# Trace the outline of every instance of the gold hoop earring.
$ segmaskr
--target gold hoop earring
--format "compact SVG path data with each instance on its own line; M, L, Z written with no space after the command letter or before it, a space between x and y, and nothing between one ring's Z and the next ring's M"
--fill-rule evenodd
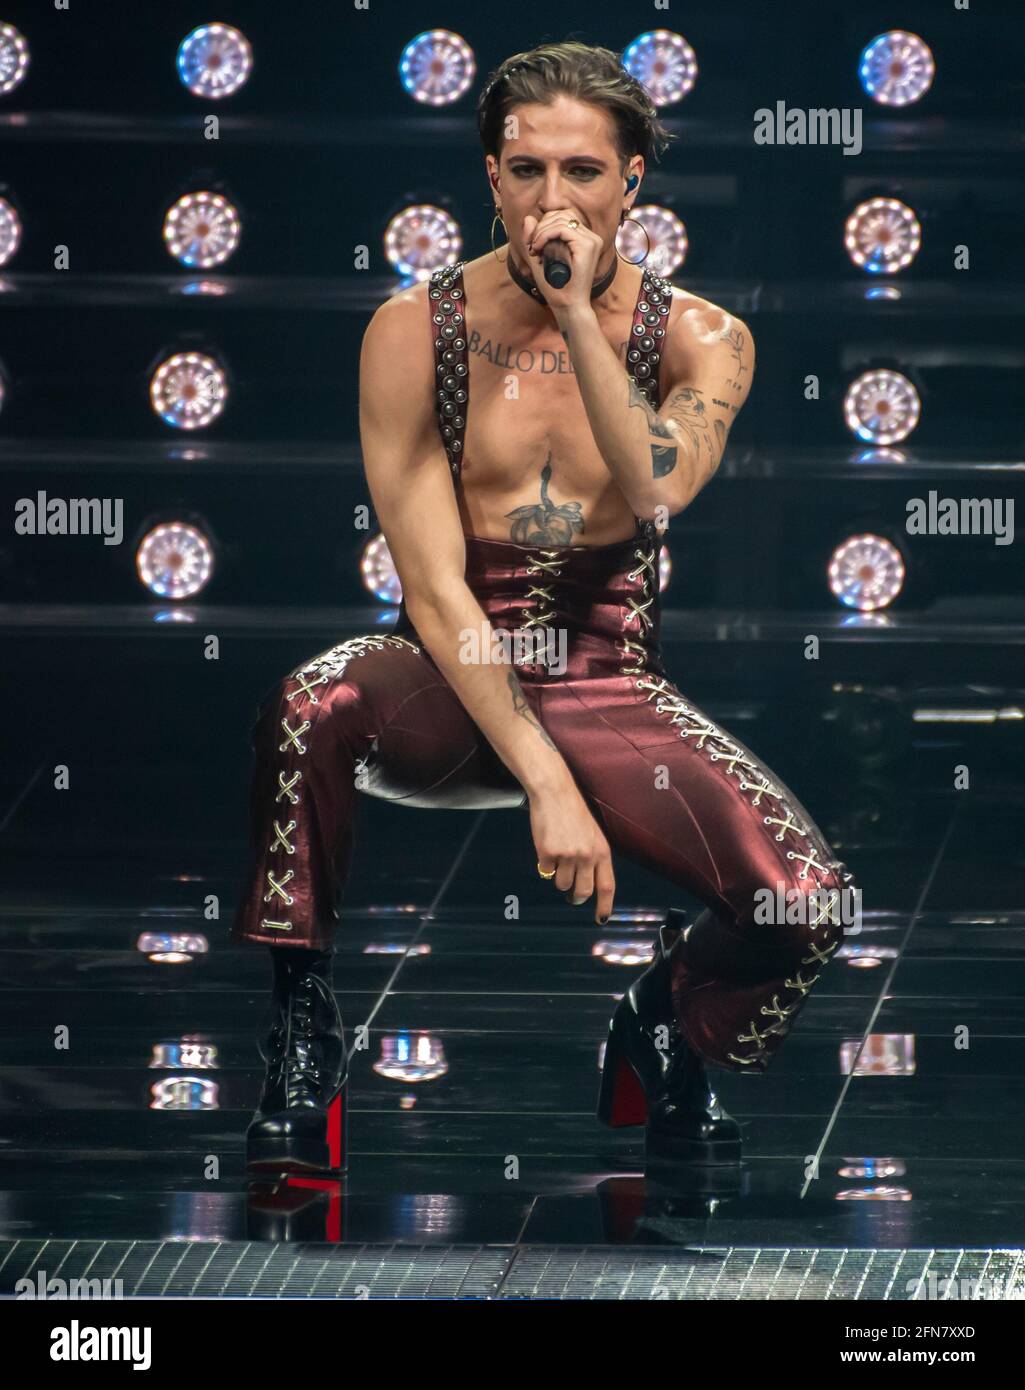
M501 258L497 254L497 250L495 246L495 226L496 222L501 222L507 237L507 241L506 245L508 245L508 233L501 215L500 207L496 212L491 225L491 233L490 237L491 243L491 248L496 259L503 263Z
M647 248L644 256L637 261L630 261L626 258L621 256L618 251L618 245L616 245L616 255L627 264L636 265L641 265L646 261L651 250L650 238L643 223L637 219L630 217L621 217L620 222L620 226L624 221L628 221L636 223L644 233L647 244Z

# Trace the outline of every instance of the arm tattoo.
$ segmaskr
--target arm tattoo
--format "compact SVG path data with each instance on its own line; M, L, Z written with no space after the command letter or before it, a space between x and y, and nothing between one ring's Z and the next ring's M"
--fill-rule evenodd
M629 390L629 406L641 408L647 418L649 434L659 439L672 442L651 445L653 477L663 477L675 468L677 460L677 449L674 435L659 417L644 394L639 389L632 378L628 378Z
M736 362L736 378L727 379L727 384L739 391L743 389L740 379L742 373L750 369L744 365L742 358L745 342L744 334L740 330L727 327L720 336L720 340L728 343Z
M581 513L582 505L578 500L557 505L548 496L548 485L552 475L550 451L541 474L540 503L520 506L505 514L513 523L511 530L511 541L533 545L560 545L569 544L574 533L583 532L585 526Z
M705 405L700 397L703 393L696 388L680 387L672 394L667 403L669 416L685 433L696 455L700 459L703 445L707 448L709 460L714 461L714 447L708 429L708 418ZM717 420L717 425L722 423Z
M534 717L529 707L516 674L510 670L507 676L507 682L511 692L514 710L516 714L526 719L528 723L535 727L543 740L553 750L557 751L556 746L545 731Z

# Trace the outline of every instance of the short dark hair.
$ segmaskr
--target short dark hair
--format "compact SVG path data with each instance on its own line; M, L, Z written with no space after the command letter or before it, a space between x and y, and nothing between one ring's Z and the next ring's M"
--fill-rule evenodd
M478 128L485 153L500 157L505 119L512 107L530 102L550 105L559 93L601 107L612 117L616 146L622 165L638 153L647 161L658 157L672 138L660 121L655 106L644 86L628 73L612 50L572 41L542 45L506 59L490 76L479 97L477 107Z

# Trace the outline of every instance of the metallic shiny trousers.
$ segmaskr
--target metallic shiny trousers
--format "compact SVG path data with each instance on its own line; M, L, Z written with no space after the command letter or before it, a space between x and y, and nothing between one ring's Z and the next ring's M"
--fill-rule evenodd
M629 540L599 547L531 545L466 536L466 580L494 629L504 631L529 708L561 753L613 851L664 877L705 905L672 958L673 1010L687 1040L707 1062L734 1071L765 1070L843 934L840 913L822 908L828 890L849 888L852 878L797 799L771 770L678 690L665 671L661 654L657 532L648 524ZM352 855L354 815L359 791L419 808L471 809L525 806L526 794L471 718L424 647L403 606L391 631L352 636L309 660L275 685L261 702L251 736L255 759L250 797L252 864L232 925L232 939L324 949L332 943ZM776 903L803 901L811 910L765 913L766 889ZM535 873L533 861L509 872Z

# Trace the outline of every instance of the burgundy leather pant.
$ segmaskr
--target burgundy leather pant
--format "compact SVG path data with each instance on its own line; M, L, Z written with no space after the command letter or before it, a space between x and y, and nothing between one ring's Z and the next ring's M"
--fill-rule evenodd
M526 634L541 628L556 645L532 650L516 669L530 709L561 753L613 850L669 880L705 904L673 958L673 1006L683 1033L707 1061L732 1071L766 1068L843 933L837 913L789 925L778 911L769 925L755 910L758 889L804 896L846 887L852 880L802 806L776 775L676 689L663 668L659 632L658 537L650 527L630 540L600 547L544 547L466 536L466 579L493 627ZM234 940L324 948L332 943L351 859L357 795L360 791L415 807L467 809L526 805L526 794L470 717L419 639L403 607L392 631L350 637L288 674L262 701L252 733L255 761L251 793L252 868L231 929ZM560 634L565 642L565 669L558 668ZM536 873L533 861L509 872Z

